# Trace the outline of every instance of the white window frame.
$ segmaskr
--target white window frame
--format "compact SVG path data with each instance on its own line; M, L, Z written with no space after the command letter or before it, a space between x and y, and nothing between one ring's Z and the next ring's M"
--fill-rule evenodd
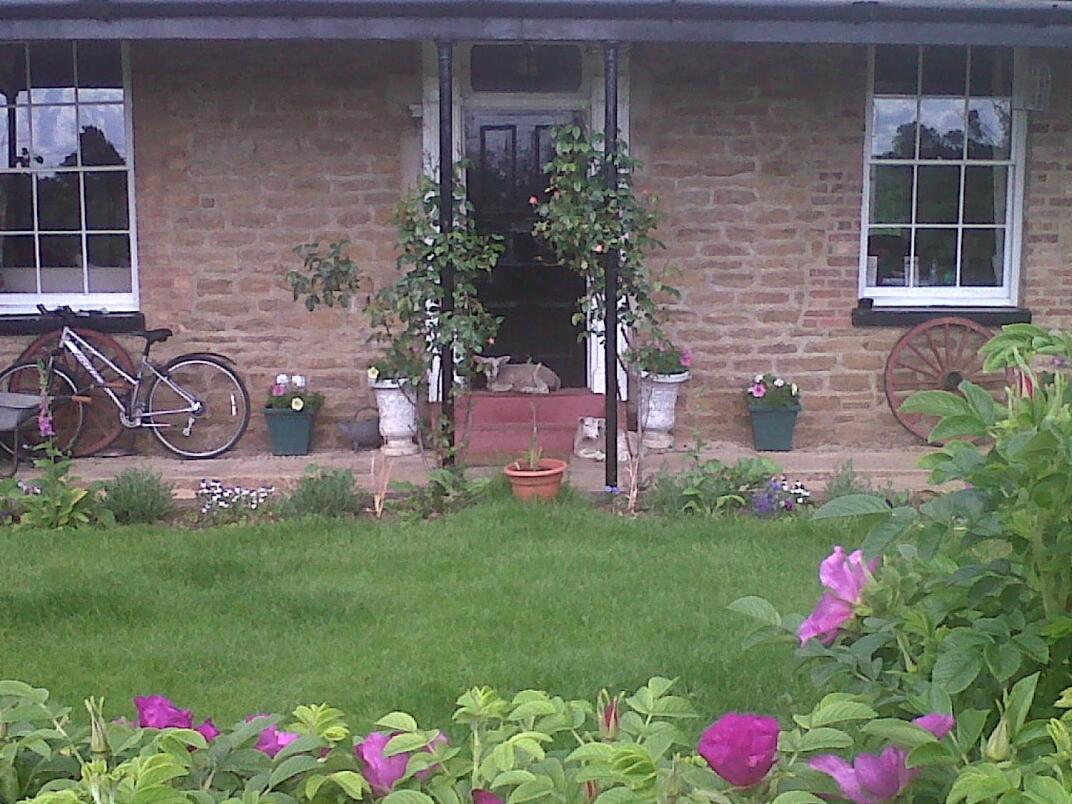
M61 233L67 235L79 235L82 239L85 258L87 234L129 234L131 291L127 293L74 293L68 292L0 293L0 315L38 313L36 305L41 304L51 307L66 305L76 310L88 310L110 312L138 312L140 302L135 177L130 53L128 42L120 44L123 85L124 128L126 141L126 168L115 168L113 172L125 172L127 180L128 226L126 230L86 230L84 191L80 200L82 220L80 229ZM32 180L33 234L38 263L40 263L40 255L36 181ZM0 167L0 173L34 173L33 169L8 168ZM71 171L83 175L100 169L79 166ZM88 265L83 265L84 282L88 282ZM33 115L29 114L30 135L32 140ZM32 65L28 65L30 84L32 89ZM38 264L38 288L40 284L41 268ZM32 110L34 105L31 98L28 108ZM77 59L75 59L76 81L77 85ZM26 42L14 42L21 45Z
M1022 83L1019 78L1026 70L1025 55L1018 47L1013 54L1012 137L1008 168L1010 173L1006 191L1005 246L1003 275L1004 283L998 287L877 287L868 285L868 240L870 227L871 169L873 165L962 164L958 160L886 159L872 159L872 137L875 113L875 46L869 46L868 53L866 120L863 153L863 171L858 288L859 297L872 299L875 307L1015 307L1019 304L1021 280L1022 218L1026 167L1027 115L1022 99ZM1006 160L970 160L971 164L987 165L995 163L1006 164ZM959 223L943 226L925 226L920 228L971 228ZM913 183L913 210L915 206L916 179ZM917 97L923 97L917 85Z

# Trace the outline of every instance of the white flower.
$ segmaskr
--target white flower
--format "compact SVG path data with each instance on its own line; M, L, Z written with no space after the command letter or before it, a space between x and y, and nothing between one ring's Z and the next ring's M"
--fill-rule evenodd
M785 385L785 381L783 379L779 378L778 378L773 383L775 387L782 387Z
M367 375L370 381L374 381L378 379L379 375L379 370L375 366L368 368Z
M754 382L756 384L758 384L762 383L764 379L764 375L760 373L760 374L755 375Z
M291 409L296 412L302 411L305 406L304 400L300 397L294 397L291 402Z
M275 381L276 384L285 385L289 383L289 378L287 374L277 374Z
M293 375L291 379L294 386L298 388L302 388L306 387L307 383L306 377L303 375Z
M799 390L797 383L793 383L790 387L791 395L795 396L798 394Z

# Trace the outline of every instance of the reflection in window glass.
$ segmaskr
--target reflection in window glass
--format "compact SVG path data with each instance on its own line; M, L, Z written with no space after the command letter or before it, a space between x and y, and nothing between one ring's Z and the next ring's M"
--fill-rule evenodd
M992 287L1000 287L1004 281L1005 234L1003 229L966 229L963 234L962 253L961 284L967 286Z
M0 45L0 175L0 294L125 294L124 305L133 291L133 246L129 212L132 184L128 161L127 126L122 47L112 42L45 42ZM40 300L13 299L10 303L30 305Z
M907 288L904 298L928 299L927 288L1007 288L1006 264L1011 207L1008 201L1014 180L1011 48L921 47L875 47L874 57L872 126L868 169L867 254L864 269L866 287ZM915 57L917 86L910 87ZM955 297L940 295L954 303Z

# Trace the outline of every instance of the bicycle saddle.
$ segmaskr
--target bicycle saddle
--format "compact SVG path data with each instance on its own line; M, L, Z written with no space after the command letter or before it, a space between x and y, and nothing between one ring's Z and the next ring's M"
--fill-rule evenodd
M167 328L159 328L157 329L132 331L130 335L143 338L147 341L147 344L161 343L165 341L173 335L172 330Z

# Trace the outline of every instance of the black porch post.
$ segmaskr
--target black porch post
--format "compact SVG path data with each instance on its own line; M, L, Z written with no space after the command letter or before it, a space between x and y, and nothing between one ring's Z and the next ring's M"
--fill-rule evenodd
M618 490L618 404L618 376L617 372L618 332L618 271L620 255L617 251L608 250L605 256L605 319L604 324L605 346L605 452L606 488L610 493ZM607 43L604 47L605 109L605 122L604 131L607 160L605 180L607 189L612 191L617 185L617 171L615 157L618 145L618 47L616 43Z
M440 41L438 47L439 103L439 227L441 233L449 233L453 227L453 156L452 43ZM454 361L453 344L443 344L440 351L441 429L447 440L447 449L444 455L444 464L449 466L454 464L453 449L455 445L454 418ZM441 267L440 280L442 296L440 306L441 313L451 313L454 307L454 265L447 263Z

